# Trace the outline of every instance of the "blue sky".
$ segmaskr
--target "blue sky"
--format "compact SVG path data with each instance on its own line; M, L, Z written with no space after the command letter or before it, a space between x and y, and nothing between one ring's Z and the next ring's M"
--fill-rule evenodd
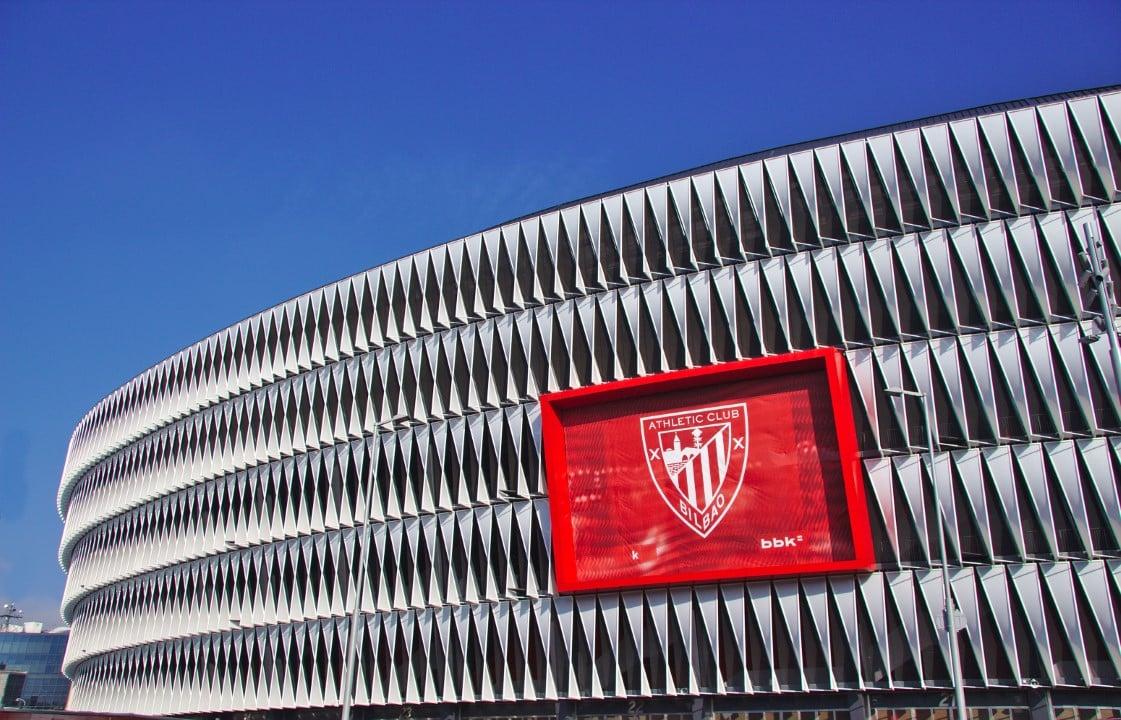
M15 600L33 618L56 622L63 580L56 558L61 525L53 502L70 430L91 405L122 382L188 343L295 294L398 256L567 200L752 151L993 102L1121 82L1121 5L1114 3L564 3L467 4L120 2L72 3L0 2L0 518L0 601Z

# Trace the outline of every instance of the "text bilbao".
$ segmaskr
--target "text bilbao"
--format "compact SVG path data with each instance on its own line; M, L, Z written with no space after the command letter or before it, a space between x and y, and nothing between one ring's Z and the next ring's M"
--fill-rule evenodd
M864 552L866 521L856 524L850 511L852 443L839 443L834 402L838 388L832 387L826 364L793 363L777 373L771 360L765 373L754 372L751 361L706 370L712 378L696 377L697 371L667 374L638 386L624 382L543 398L547 469L553 510L558 582L562 589L587 589L866 567L869 559Z

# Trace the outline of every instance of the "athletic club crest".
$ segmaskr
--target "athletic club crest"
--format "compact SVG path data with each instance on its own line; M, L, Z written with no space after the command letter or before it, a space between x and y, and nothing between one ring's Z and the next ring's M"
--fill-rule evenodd
M702 538L707 537L721 521L734 502L742 485L746 467L748 430L746 403L735 403L642 417L640 421L647 464L652 481L666 503L685 524Z

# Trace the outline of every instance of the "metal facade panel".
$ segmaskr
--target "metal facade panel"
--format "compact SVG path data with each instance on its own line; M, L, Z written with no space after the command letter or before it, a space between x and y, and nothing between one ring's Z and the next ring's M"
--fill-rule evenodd
M290 300L195 344L123 385L81 420L71 440L58 495L65 525L59 556L69 572L63 611L74 627L65 666L73 678L72 709L194 713L338 705L349 608L362 592L356 701L370 705L948 687L931 482L943 500L953 593L963 616L966 681L973 687L1119 687L1121 643L1115 609L1121 606L1121 406L1104 343L1080 342L1091 322L1078 282L1081 225L1088 222L1118 260L1118 92L858 138L660 182L555 210L427 250ZM868 575L777 580L567 597L555 594L537 398L542 392L824 345L842 347L849 362L878 567ZM886 385L923 389L936 407L934 476L918 453L924 418L915 406L884 394Z

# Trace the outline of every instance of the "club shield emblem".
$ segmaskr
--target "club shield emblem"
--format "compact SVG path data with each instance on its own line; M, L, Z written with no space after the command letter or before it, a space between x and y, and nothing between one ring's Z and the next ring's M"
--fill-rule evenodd
M649 475L662 498L683 523L704 539L716 528L736 500L743 482L747 461L748 427L746 403L735 403L640 417L642 435Z

